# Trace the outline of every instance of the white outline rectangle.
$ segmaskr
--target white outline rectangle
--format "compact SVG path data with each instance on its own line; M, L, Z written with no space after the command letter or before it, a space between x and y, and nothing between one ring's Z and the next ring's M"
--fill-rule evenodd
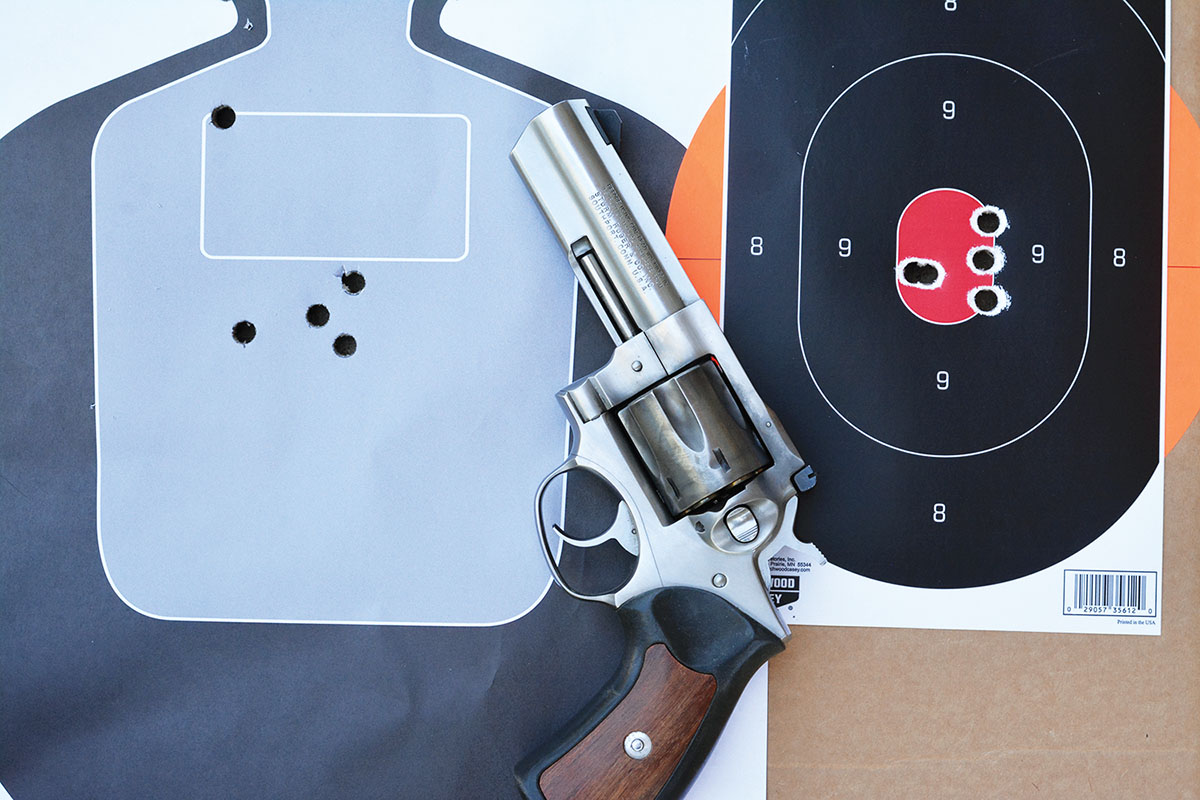
M470 199L471 123L468 117L459 113L357 112L254 111L238 111L238 117L324 117L383 118L460 118L466 125L463 251L457 257L400 257L340 255L335 256L289 255L219 255L208 252L205 245L205 221L207 136L210 123L210 112L204 113L201 123L200 205L199 248L202 255L210 260L302 261L405 262L434 262L453 263L462 261L468 256L470 244Z

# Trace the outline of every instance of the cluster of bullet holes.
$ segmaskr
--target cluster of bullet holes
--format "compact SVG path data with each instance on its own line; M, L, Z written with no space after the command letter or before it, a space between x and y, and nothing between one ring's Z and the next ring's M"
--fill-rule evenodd
M942 286L947 276L947 271L944 265L932 259L911 257L903 260L896 266L896 278L900 285L921 289L932 290ZM967 292L967 303L974 313L986 316L995 316L1008 308L1012 300L1004 288L996 284L976 285ZM1005 267L1005 253L1003 248L996 244L971 247L966 254L966 265L974 274L982 276L994 276ZM995 240L1008 229L1007 213L995 206L981 206L971 214L970 225L975 234Z
M232 127L236 120L236 112L231 106L223 104L213 108L210 114L210 120L217 129L226 130ZM340 281L345 292L351 295L358 295L364 290L366 283L365 277L356 270L343 270L340 274ZM329 323L331 316L329 309L323 304L313 304L306 309L305 317L309 327L321 328ZM244 347L254 340L257 332L254 324L246 319L236 323L232 329L232 339ZM334 339L332 347L334 353L340 357L345 358L352 356L357 351L357 343L355 337L347 333L341 333Z
M331 318L331 313L326 305L318 303L309 306L305 313L306 323L313 328L321 328L327 325ZM366 286L365 277L357 271L343 271L340 276L340 281L345 292L351 295L359 295ZM334 340L332 346L333 351L338 357L346 358L354 355L357 349L357 342L354 335L342 332ZM255 325L246 319L235 324L231 330L234 341L244 346L252 342L257 333Z
M994 284L974 287L968 293L968 305L977 313L986 316L994 316L1006 310L1011 305L1011 298L1003 287ZM1003 248L996 244L973 247L968 251L967 265L975 274L993 276L1004 268L1005 256ZM974 210L970 222L973 230L982 236L997 238L1009 228L1006 212L995 206L986 205Z

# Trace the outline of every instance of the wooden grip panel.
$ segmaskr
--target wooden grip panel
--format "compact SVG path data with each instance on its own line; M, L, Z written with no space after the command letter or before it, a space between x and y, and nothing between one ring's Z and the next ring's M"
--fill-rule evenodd
M641 671L632 688L600 724L542 773L538 784L547 800L650 800L657 795L683 757L711 704L717 688L715 676L692 670L677 661L664 644L657 643L647 649ZM624 749L624 738L633 731L642 731L651 739L651 753L640 761L628 756Z

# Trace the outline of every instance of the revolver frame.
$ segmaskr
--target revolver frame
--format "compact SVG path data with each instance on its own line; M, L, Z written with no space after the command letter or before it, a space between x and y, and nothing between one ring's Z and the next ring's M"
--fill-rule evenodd
M617 605L659 586L685 586L715 592L783 639L790 633L769 599L767 560L778 548L777 535L793 527L798 492L810 488L816 479L775 416L759 397L704 302L698 300L617 346L607 365L562 389L557 396L571 426L573 446L569 458L545 479L537 492L537 524L545 556L556 582L574 597ZM662 381L709 357L713 357L773 462L725 500L712 507L676 518L666 509L617 417L616 410ZM628 582L614 593L586 595L571 588L559 569L541 510L541 499L553 479L573 469L587 469L609 484L627 505L637 540L637 565ZM750 541L740 541L727 520L732 511L745 506L752 512L759 531ZM594 543L622 535L613 529Z

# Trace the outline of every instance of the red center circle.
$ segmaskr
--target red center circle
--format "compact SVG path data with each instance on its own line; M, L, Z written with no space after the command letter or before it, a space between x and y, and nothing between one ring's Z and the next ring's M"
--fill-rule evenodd
M971 226L971 215L984 204L971 194L957 189L939 188L922 193L912 200L902 212L897 228L897 266L911 258L937 262L945 268L945 278L938 287L932 289L906 285L896 276L897 289L901 300L913 314L931 323L947 325L961 323L977 315L967 300L970 291L977 287L994 285L994 276L973 271L968 264L968 253L974 247L995 245L995 236L980 236Z

